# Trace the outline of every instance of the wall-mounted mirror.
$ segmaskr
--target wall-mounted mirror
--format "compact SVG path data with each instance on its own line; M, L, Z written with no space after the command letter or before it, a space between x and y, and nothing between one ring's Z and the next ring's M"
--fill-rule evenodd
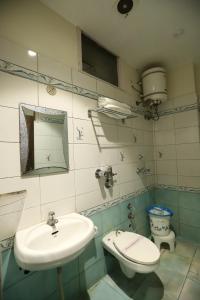
M36 106L24 104L20 104L19 111L20 109L20 149L21 171L21 175L35 175L65 172L69 169L68 141L67 112Z

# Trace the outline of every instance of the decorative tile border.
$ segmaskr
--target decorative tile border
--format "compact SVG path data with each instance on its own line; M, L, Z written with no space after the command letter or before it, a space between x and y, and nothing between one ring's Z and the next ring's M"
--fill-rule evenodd
M92 208L82 211L81 214L85 216L90 216L100 211L102 211L106 209L116 205L125 201L131 198L136 197L145 193L146 192L151 190L155 188L154 187L153 185L141 189L134 192L118 198L108 202Z
M199 109L200 105L197 103L193 103L193 104L182 106L177 107L170 109L161 111L158 113L160 117L169 115L183 112L188 111Z
M43 84L52 85L57 88L65 91L72 92L79 95L91 98L92 99L97 100L99 96L98 93L89 90L72 84L67 82L62 81L50 76L22 67L7 61L0 59L0 71L31 80L38 82Z
M123 196L108 202L92 208L85 210L80 213L81 214L88 217L91 216L96 213L104 210L107 209L134 197L136 197L145 193L146 192L151 191L155 189L161 189L177 191L181 192L200 193L200 188L196 188L180 186L166 185L159 184L155 185L152 185L141 189L129 194L125 196ZM7 239L0 241L0 252L12 248L14 244L14 236Z
M129 199L130 198L135 197L153 189L154 187L155 186L150 186L139 190L135 192L122 197L118 198L114 200L98 206L92 208L81 212L80 214L81 214L88 217L98 212L114 206L120 203ZM7 239L0 241L0 252L4 251L13 247L14 243L14 236Z
M0 254L3 250L4 251L13 247L14 243L14 237L10 237L10 238L5 239L1 241L0 242Z
M162 184L158 184L153 187L156 189L165 189L183 192L199 193L200 193L200 188L187 187L181 186L166 185Z
M26 68L20 66L4 60L0 59L0 71L31 80L44 84L51 85L59 89L66 91L89 98L93 99L94 100L98 100L99 97L104 95L99 94L96 92L81 87L55 78ZM133 112L135 112L139 114L143 114L143 109L137 107L133 107Z
M38 82L44 84L51 85L59 89L66 91L71 92L78 95L93 99L94 100L98 100L99 96L105 96L93 91L72 84L41 73L28 69L12 63L11 62L0 59L0 71L17 76ZM199 109L200 105L196 103L192 104L161 111L158 113L160 117L172 114L174 114L192 110ZM144 115L146 110L142 107L135 106L137 107L132 107L133 112L138 113L136 114Z

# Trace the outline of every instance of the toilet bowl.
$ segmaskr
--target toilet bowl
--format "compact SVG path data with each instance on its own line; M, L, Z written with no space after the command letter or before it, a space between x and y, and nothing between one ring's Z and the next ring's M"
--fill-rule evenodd
M128 278L132 278L136 273L148 273L152 272L156 269L159 264L160 256L160 252L155 244L145 237L141 235L131 232L116 231L112 231L105 236L102 241L103 243L103 247L114 256L119 262L122 271Z

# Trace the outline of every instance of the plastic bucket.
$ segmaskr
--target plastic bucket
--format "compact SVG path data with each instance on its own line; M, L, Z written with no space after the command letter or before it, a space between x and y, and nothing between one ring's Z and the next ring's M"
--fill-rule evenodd
M158 206L152 206L147 210L150 218L150 226L152 234L160 236L167 236L170 232L170 220L173 213L170 209Z

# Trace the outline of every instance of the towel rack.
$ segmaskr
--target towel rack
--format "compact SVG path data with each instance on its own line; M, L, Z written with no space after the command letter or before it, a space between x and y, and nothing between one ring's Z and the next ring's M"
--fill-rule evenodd
M122 112L115 111L111 109L100 107L98 107L94 109L89 109L88 112L88 117L91 118L92 118L92 112L103 113L109 113L111 116L112 114L114 119L114 115L124 117L122 118L118 118L121 119L123 122L123 120L137 117L137 115L136 114L132 112L131 114L122 113Z

